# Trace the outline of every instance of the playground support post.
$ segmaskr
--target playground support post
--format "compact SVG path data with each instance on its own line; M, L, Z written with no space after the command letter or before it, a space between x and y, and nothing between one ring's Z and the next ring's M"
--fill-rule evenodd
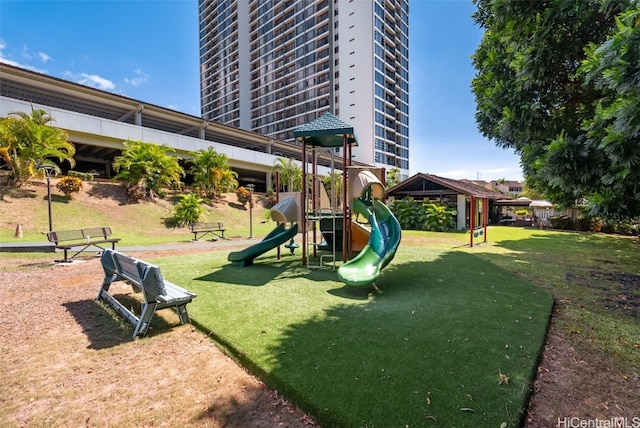
M253 184L249 184L246 186L249 190L250 194L249 204L250 224L250 231L249 235L250 235L248 239L253 239L252 224L252 218L253 198L253 192L255 185Z

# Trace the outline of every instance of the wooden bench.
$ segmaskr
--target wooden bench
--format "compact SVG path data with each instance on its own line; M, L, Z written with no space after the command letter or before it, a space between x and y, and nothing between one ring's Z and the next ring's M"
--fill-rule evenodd
M171 308L175 309L182 325L190 322L186 306L197 295L164 279L159 267L131 257L117 251L106 249L101 256L101 261L105 276L96 300L105 300L116 310L135 326L133 334L134 339L139 335L144 336L155 313L158 309ZM111 284L115 281L125 281L143 294L144 301L142 307L140 317L135 314L108 292Z
M115 250L115 244L119 242L121 238L109 238L112 234L111 227L95 227L89 228L71 230L51 231L46 233L49 241L55 243L55 248L64 250L64 258L61 262L68 262L76 256L91 246L104 250L100 244L111 244L111 249ZM69 258L68 255L68 249L81 248Z
M201 234L200 238L210 233L220 238L225 239L224 234L225 231L223 223L224 222L218 221L214 222L201 222L188 224L190 229L194 235L194 241L198 241L198 235ZM214 242L218 238L213 238Z

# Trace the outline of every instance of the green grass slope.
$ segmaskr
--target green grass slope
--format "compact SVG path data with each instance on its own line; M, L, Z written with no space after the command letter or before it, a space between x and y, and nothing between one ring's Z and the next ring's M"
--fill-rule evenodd
M170 220L173 215L173 205L179 198L177 194L169 194L167 198L154 201L142 201L135 203L128 201L122 185L114 182L85 182L82 190L69 200L56 189L57 180L52 178L52 202L51 206L53 230L77 229L87 227L108 226L112 228L114 236L122 239L120 245L126 246L143 245L188 241L194 237L187 227L175 228L170 225ZM46 181L34 181L28 186L18 189L0 188L0 242L47 242L46 233L48 229L48 201L46 187ZM227 230L225 237L249 237L249 209L238 204L234 194L227 194L210 206L206 206L207 212L201 221L223 221ZM262 223L265 219L265 209L258 205L253 211L253 233L257 236L264 235L275 226L274 222ZM19 223L23 232L23 238L15 238L15 232Z

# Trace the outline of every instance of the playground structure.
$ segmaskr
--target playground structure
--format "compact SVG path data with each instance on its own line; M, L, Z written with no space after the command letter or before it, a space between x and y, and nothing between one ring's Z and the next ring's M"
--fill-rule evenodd
M389 264L394 257L401 238L401 231L399 222L383 202L385 195L384 179L386 174L383 168L351 166L351 146L357 142L352 128L329 113L294 131L294 136L302 142L302 192L291 192L271 209L271 218L279 222L278 226L261 241L246 249L229 254L228 261L241 262L246 266L251 265L256 257L289 241L285 246L293 252L299 246L292 241L299 227L302 237L302 263L309 268L331 267L338 270L340 280L351 286L365 286L374 283L383 268ZM318 174L318 158L321 153L328 154L330 159L329 183L326 187L322 177ZM335 167L335 154L342 154L341 174L337 173ZM342 266L337 266L338 252L342 254ZM357 221L361 217L365 219L367 226ZM286 223L291 223L291 227L286 228ZM359 253L352 258L354 252Z
M292 255L295 247L293 240L298 232L298 211L296 202L293 197L288 197L274 206L270 209L271 219L279 223L277 226L259 242L249 247L242 250L229 253L228 260L234 263L241 263L245 266L249 266L253 264L254 259L272 249L277 248L288 241ZM291 223L290 227L286 227L286 223Z
M470 239L469 246L473 247L475 238L482 238L485 244L487 241L488 207L488 199L471 195L469 205L469 225Z

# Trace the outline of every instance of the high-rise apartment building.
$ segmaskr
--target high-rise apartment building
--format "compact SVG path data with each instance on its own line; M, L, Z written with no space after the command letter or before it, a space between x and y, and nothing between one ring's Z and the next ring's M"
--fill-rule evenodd
M203 118L228 124L283 140L292 141L294 130L329 111L354 127L359 145L353 148L354 160L387 168L398 167L404 179L409 173L409 41L408 36L409 0L199 0L200 45L201 107Z

